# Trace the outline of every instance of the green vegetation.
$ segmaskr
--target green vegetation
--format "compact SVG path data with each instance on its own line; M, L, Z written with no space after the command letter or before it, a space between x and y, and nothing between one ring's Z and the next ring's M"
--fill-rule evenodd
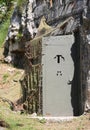
M21 14L23 10L25 5L26 5L28 1L26 0L18 0L17 3L18 10L20 14Z
M10 21L8 18L0 27L0 48L2 46L7 34Z
M42 129L37 129L36 126L40 126L41 124L38 120L34 119L36 120L28 118L28 116L26 115L20 115L19 113L15 113L10 110L9 107L6 106L6 110L4 105L4 107L2 106L0 106L0 120L4 120L8 125L9 123L10 128L5 129L8 130L40 130Z
M20 6L18 7L25 5L27 1L28 0L18 0L17 2L17 6Z
M11 4L12 1L16 1L14 0L0 0L0 4L4 3L5 4L8 6L10 4Z
M6 122L9 126L10 127L5 130L89 130L90 126L90 122L89 117L90 117L89 113L86 117L85 115L77 118L77 119L74 120L74 118L72 121L62 122L63 121L55 123L51 122L51 123L46 121L45 119L40 120L36 119L32 119L31 120L30 115L28 115L22 114L21 116L20 112L14 112L9 109L9 105L8 107L6 103L6 106L5 103L2 103L2 105L0 101L0 120L2 120Z
M3 83L6 83L7 79L9 76L8 72L7 74L6 72L3 76Z
M46 118L45 120L44 118L40 120L40 123L45 124L46 122Z
M19 32L17 35L17 36L18 42L23 35L22 32Z
M0 46L1 48L4 42L8 32L8 28L10 24L10 18L12 14L14 7L14 3L12 2L17 2L17 6L19 10L20 14L22 12L24 4L25 6L27 1L28 0L0 0L0 5L2 5L7 8L5 9L7 10L5 14L5 11L4 13L0 11ZM22 36L20 33L18 37L21 37Z
M14 3L11 3L16 0L1 0L0 2L0 6L6 8L5 12L4 12L0 10L0 48L2 46L5 40L8 30L8 29L10 22L10 18L12 14L14 7Z

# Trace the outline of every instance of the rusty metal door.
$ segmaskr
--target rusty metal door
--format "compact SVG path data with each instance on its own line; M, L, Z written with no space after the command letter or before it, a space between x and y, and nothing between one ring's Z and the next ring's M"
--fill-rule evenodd
M73 114L73 109L71 101L71 87L74 74L74 63L71 54L71 49L74 42L74 38L73 35L66 35L62 36L56 36L44 37L42 40L42 76L43 96L43 115L46 116L72 116Z

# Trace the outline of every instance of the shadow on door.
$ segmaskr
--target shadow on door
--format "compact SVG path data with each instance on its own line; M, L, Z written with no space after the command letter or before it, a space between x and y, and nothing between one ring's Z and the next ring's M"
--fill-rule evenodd
M80 38L79 29L78 31L74 33L75 41L73 45L72 44L71 52L71 56L73 60L74 64L74 75L71 85L72 83L71 88L71 102L73 109L74 116L78 116L82 114L83 113L82 106L82 100L81 97L82 99L81 93L82 93L81 89L82 91L81 86L81 81L80 74L81 76L80 71Z

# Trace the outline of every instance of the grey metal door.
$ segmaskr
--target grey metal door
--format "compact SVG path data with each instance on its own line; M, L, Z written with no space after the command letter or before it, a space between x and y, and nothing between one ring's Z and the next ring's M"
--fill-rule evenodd
M72 116L73 114L73 110L71 102L71 83L73 79L74 73L74 65L73 60L71 54L71 49L74 42L74 38L73 35L67 35L63 36L56 36L44 37L42 40L42 71L43 79L42 77L43 95L43 115L46 116Z

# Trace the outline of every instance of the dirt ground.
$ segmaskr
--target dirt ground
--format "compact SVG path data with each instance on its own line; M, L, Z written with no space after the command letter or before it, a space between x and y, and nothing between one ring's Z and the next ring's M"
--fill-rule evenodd
M3 54L2 56L3 52L3 50L4 49L0 48L0 97L3 97L8 99L12 101L14 101L18 100L21 96L22 92L21 87L19 80L20 80L24 72L25 71L20 69L14 68L11 64L7 64L3 62Z
M4 49L0 48L0 97L3 97L8 99L14 102L14 101L18 100L21 96L22 95L21 91L21 87L19 81L22 76L24 72L24 71L13 67L12 65L7 64L3 62L3 56L2 54L3 50ZM35 126L37 130L90 130L90 113L89 113L85 115L83 115L71 121L63 122L59 122L61 123L57 122L58 123L47 122L43 124L43 122L41 125L37 125ZM28 130L30 129L25 129Z

